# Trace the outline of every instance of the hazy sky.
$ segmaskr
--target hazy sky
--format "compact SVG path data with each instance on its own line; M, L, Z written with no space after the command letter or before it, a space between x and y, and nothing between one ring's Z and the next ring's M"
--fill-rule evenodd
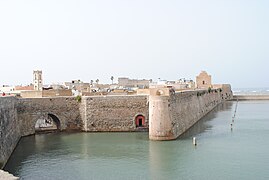
M145 78L174 80L183 77L194 79L201 70L205 70L212 75L214 83L231 83L233 87L269 87L269 0L263 0L22 0L0 0L0 85L7 84L27 84L32 82L32 70L37 69L43 70L44 83L69 81L79 79L86 82L100 78L100 83L110 82L110 76L119 77L126 76L132 78Z

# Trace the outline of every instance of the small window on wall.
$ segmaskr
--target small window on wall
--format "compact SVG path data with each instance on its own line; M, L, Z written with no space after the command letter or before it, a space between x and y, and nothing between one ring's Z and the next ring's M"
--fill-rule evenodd
M205 85L205 81L203 81L203 85Z
M142 115L138 115L135 120L136 127L144 127L145 125L145 117Z

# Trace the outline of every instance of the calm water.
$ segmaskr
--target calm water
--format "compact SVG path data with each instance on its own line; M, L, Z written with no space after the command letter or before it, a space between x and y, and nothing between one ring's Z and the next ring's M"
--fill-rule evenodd
M261 88L233 88L233 91L234 95L269 95L269 87L265 87Z
M236 102L228 102L210 113L185 134L177 140L173 141L158 142L148 141L148 133L91 133L57 134L39 135L22 138L14 153L4 169L24 179L74 179L78 180L83 179L199 179L213 180L222 179L245 179L269 179L269 101L252 101L250 102L239 102L233 130L231 131L230 126L235 107ZM192 144L192 136L196 136L198 140L198 146L195 148Z

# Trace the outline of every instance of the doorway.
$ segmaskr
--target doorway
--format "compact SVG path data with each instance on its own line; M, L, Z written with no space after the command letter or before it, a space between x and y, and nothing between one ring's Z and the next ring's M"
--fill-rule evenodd
M142 115L138 115L137 117L136 115L135 121L136 127L144 127L145 125L145 117Z

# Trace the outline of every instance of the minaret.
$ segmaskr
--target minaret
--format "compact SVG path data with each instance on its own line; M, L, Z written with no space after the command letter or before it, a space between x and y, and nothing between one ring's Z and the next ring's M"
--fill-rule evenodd
M38 91L42 91L43 84L42 75L42 71L36 70L38 71L33 71L33 78L34 90Z

